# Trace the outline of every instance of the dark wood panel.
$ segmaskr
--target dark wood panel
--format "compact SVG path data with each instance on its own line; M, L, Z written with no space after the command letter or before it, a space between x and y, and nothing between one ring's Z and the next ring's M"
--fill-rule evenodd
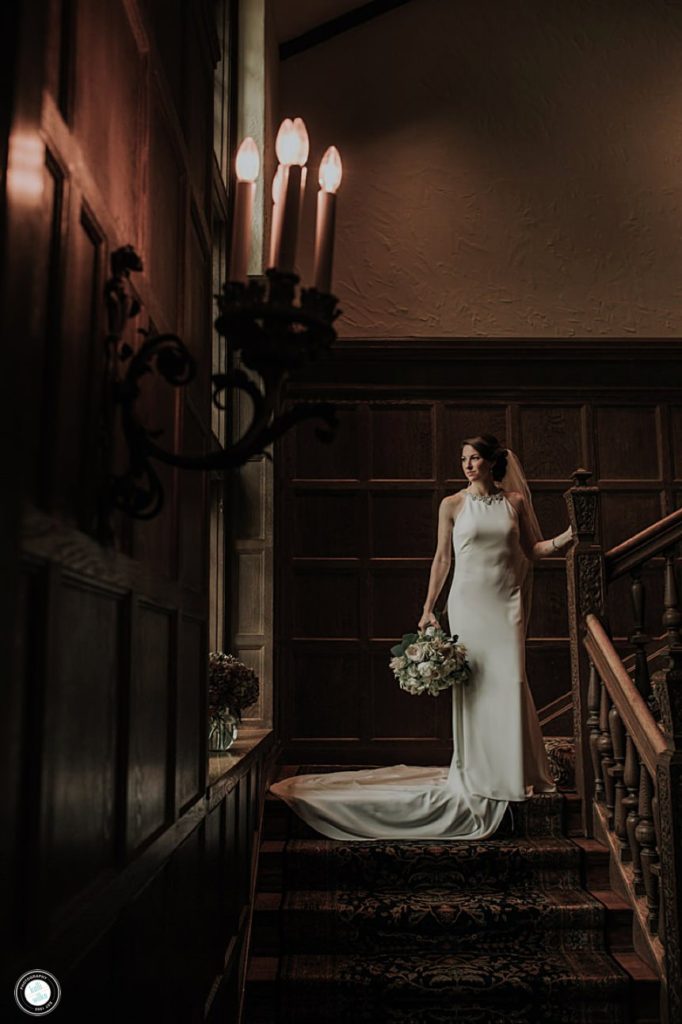
M435 450L434 410L431 405L411 405L408 412L405 406L370 405L370 437L371 451L370 472L372 479L434 479Z
M66 291L70 300L65 304L58 389L59 413L59 426L56 432L57 449L55 453L54 506L80 525L89 526L92 497L87 495L87 487L92 485L92 477L85 472L86 455L92 456L93 402L96 396L94 374L96 369L102 370L102 350L97 331L101 322L102 250L103 238L88 209L83 204L72 221L68 237L66 257Z
M168 787L168 763L170 732L170 699L173 692L170 679L171 663L171 615L166 611L140 602L134 617L134 656L130 702L128 785L127 801L128 809L127 846L132 851L149 839L170 820L170 795Z
M291 463L290 474L293 478L306 479L330 479L334 480L359 479L363 474L363 458L364 446L361 440L362 436L361 407L356 405L340 405L337 411L337 417L339 424L336 437L333 444L322 444L315 435L315 431L320 425L313 421L303 422L294 432L290 458Z
M292 636L300 637L358 637L364 624L360 614L360 578L355 570L298 566L294 571L290 592L290 602L287 609L291 617Z
M569 633L566 596L566 577L563 559L558 559L551 565L543 559L543 564L534 567L531 617L528 634L533 637L559 637L567 639Z
M370 493L371 553L374 557L433 557L437 535L437 502L435 493L429 490L413 491L403 488Z
M179 663L177 697L176 786L176 801L179 808L183 809L201 794L205 783L206 683L207 664L206 649L206 623L181 616L179 642Z
M178 298L182 285L182 270L179 259L181 236L180 219L183 212L186 182L184 173L161 97L157 90L153 88L150 115L149 189L151 200L149 215L149 273L152 286L167 322L159 325L161 329L172 329L177 326L178 308Z
M672 406L670 410L670 421L671 435L670 444L673 463L673 469L674 477L679 480L682 476L682 407L676 406Z
M209 524L207 520L208 485L207 474L200 472L184 471L182 489L179 500L180 556L180 570L182 585L204 595L208 581L207 572L209 532ZM188 405L183 418L183 452L194 455L201 454L207 450L206 436L202 427L192 409Z
M374 638L390 638L393 643L397 642L403 633L416 629L421 615L428 587L429 571L428 566L413 568L384 567L373 565L368 578L369 589L369 607L370 617L368 625L369 635ZM436 605L438 610L446 601L450 583L449 578L444 585Z
M385 651L373 651L370 662L371 666L370 690L371 698L369 714L370 736L373 740L413 738L435 738L439 736L438 720L445 712L446 703L451 709L451 693L441 694L438 698L408 694L400 688L388 665L391 656L388 646Z
M546 644L540 641L528 643L526 653L526 674L536 708L540 708L557 699L570 690L570 657L568 645ZM556 728L553 722L553 727L548 734L557 735Z
M289 696L292 734L295 738L359 739L362 721L361 709L363 691L368 683L364 675L365 659L358 653L340 654L336 651L313 652L309 650L291 652L290 673L291 683Z
M586 460L582 442L582 409L577 406L543 405L521 406L520 413L520 433L518 454L523 464L527 479L560 479L568 481L576 468L584 464Z
M601 496L602 542L607 549L623 541L633 534L653 523L663 514L661 493L657 491L642 491L629 490L613 492L603 491Z
M189 389L193 406L205 430L211 430L211 390L210 377L212 370L212 303L210 254L205 231L196 208L192 206L188 244L188 263L186 288L185 339L197 361L197 374Z
M52 608L58 640L57 663L48 667L48 684L45 701L44 842L43 878L46 902L54 913L70 898L93 883L102 872L113 866L116 849L116 753L118 688L120 675L121 598L89 585L66 579L59 592L57 607Z
M563 494L565 487L555 490L547 490L534 488L532 496L534 509L539 522L543 537L555 536L563 531L568 526L568 518L566 504Z
M294 556L309 557L360 557L366 554L366 494L349 491L334 491L331 487L324 490L309 491L297 489L292 495L293 543Z
M119 214L121 234L134 245L141 236L139 209L132 199L140 191L141 155L140 141L146 104L145 99L146 74L144 54L139 49L133 27L128 18L126 5L121 3L84 4L79 10L75 26L73 116L73 128L82 141L84 160L97 169L97 185L106 203ZM111 84L117 82L116 102L112 103Z
M597 427L596 432L599 474L600 479L647 480L659 479L661 472L661 455L659 439L657 412L655 407L605 406L597 408Z

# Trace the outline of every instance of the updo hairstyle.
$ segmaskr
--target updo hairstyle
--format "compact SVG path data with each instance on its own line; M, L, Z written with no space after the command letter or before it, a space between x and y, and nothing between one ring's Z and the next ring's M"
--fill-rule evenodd
M501 446L497 438L490 434L482 434L463 440L462 445L470 445L487 461L492 462L492 476L494 481L501 481L505 476L508 460L507 449Z

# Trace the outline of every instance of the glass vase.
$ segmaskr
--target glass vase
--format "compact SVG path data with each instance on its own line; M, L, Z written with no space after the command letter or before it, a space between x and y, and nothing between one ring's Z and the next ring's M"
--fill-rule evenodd
M224 753L231 747L238 735L238 717L229 711L222 710L210 716L209 723L209 731L208 748L210 753Z

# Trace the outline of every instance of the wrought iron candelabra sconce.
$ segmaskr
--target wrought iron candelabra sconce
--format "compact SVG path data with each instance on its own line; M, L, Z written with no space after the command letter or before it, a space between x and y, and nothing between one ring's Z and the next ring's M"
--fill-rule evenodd
M138 329L144 341L136 348L123 339L130 320L142 311L130 283L130 273L143 270L141 259L130 245L111 254L111 276L104 287L108 322L104 444L105 464L111 468L114 426L118 411L127 450L128 467L119 475L106 471L107 483L100 518L100 534L110 534L109 519L114 508L140 520L153 519L163 508L164 490L153 460L187 470L218 471L237 468L259 453L271 458L265 448L293 426L307 419L320 419L326 425L315 428L316 437L327 443L333 440L338 423L335 406L327 402L298 403L280 411L284 385L290 374L329 349L337 336L333 324L339 313L335 296L300 287L298 275L268 269L264 280L226 283L218 299L219 315L214 324L219 334L228 340L231 351L240 353L241 364L261 378L261 385L238 366L212 376L212 402L219 409L226 410L228 397L237 388L252 400L251 422L239 439L200 457L171 452L160 443L161 431L148 429L135 414L143 379L154 372L172 387L185 387L196 377L198 363L179 336Z

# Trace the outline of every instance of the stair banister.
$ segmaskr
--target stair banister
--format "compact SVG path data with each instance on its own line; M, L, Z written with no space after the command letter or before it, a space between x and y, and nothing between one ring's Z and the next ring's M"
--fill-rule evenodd
M682 540L682 509L679 509L658 521L607 551L604 555L607 583L633 570L652 558L661 555L667 550Z
M577 540L566 559L576 746L576 783L583 798L585 835L611 836L612 858L632 865L627 885L632 903L645 898L645 939L658 950L657 961L665 967L661 995L661 1018L664 1024L682 1023L682 615L675 566L676 547L682 538L682 509L667 516L604 553L599 541L599 488L589 485L590 472L579 469L565 497ZM663 627L665 640L664 665L649 678L642 565L662 556L664 563ZM629 640L636 649L633 680L609 635L605 611L608 584L630 572L635 626Z
M586 616L585 648L609 694L627 731L634 741L637 751L651 774L655 776L659 757L667 747L666 738L624 666L621 659L604 627L594 614Z
M573 475L574 484L564 495L576 541L570 548L566 557L571 674L575 746L575 770L576 786L581 798L583 831L586 836L593 836L593 826L591 806L595 780L591 749L588 694L589 690L590 666L583 643L585 617L592 612L600 617L604 614L606 586L604 555L599 541L600 523L600 504L599 487L588 484L592 473L584 469L577 469Z

